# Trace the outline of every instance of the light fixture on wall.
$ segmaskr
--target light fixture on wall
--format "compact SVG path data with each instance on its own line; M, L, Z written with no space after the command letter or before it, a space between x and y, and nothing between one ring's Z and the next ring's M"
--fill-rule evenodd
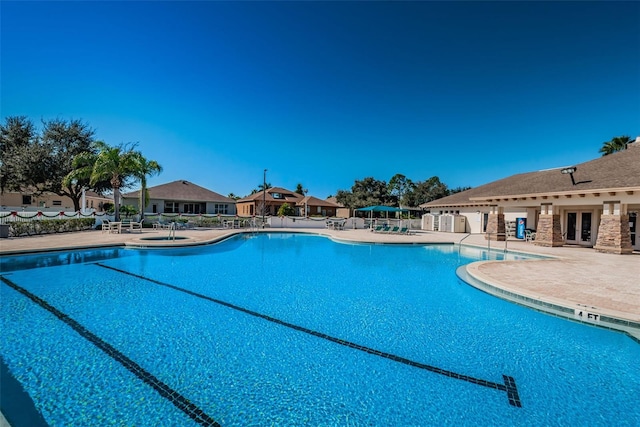
M573 185L577 185L576 184L573 174L577 169L578 168L574 166L572 167L568 167L561 170L561 173L564 174L569 174Z

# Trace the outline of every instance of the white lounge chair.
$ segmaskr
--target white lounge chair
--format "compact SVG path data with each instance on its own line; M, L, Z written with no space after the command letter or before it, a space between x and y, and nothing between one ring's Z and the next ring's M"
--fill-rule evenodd
M129 223L129 228L131 232L138 230L140 233L143 227L144 217L141 221L137 222L133 221Z

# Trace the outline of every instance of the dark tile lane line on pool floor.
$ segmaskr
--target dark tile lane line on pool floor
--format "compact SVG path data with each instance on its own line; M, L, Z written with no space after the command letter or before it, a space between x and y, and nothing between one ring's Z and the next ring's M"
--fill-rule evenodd
M92 333L78 322L66 314L54 307L44 300L21 287L5 277L0 275L0 280L8 286L27 297L39 306L51 313L101 350L158 392L161 396L170 401L175 406L196 422L204 426L219 427L221 425L185 397L157 378L111 345Z
M259 318L342 345L347 347L365 352L369 354L378 356L404 364L456 379L465 381L482 386L499 390L506 392L510 405L517 407L522 407L514 377L503 375L504 384L497 383L457 373L429 365L417 362L389 353L384 352L354 343L297 325L223 301L176 286L100 263L95 263L95 265L137 278L152 283L179 291L244 313Z

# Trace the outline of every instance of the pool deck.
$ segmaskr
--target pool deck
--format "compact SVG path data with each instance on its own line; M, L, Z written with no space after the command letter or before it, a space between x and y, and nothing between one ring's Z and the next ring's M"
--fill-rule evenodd
M476 262L466 266L466 271L478 288L506 299L548 312L592 324L624 330L640 342L640 252L629 255L619 255L599 253L590 248L567 246L551 248L543 247L517 239L509 239L506 244L507 250L551 257L553 259L538 259L523 261L490 261ZM166 230L143 229L142 232L111 234L94 231L14 238L0 239L0 255L62 249L127 245L151 247L172 244L168 242L140 240L144 238L162 237L167 234ZM416 230L410 235L382 234L360 229L351 230L303 229L265 229L269 232L293 231L326 235L339 240L358 242L405 244L448 243L457 244L464 238L463 245L487 248L488 244L483 235L468 235L464 233L442 233ZM177 230L175 235L189 238L176 243L182 245L201 244L221 239L244 230L214 229ZM503 252L506 242L493 242L489 243L492 250ZM611 318L622 327L599 321ZM578 318L578 312L583 312L583 316Z

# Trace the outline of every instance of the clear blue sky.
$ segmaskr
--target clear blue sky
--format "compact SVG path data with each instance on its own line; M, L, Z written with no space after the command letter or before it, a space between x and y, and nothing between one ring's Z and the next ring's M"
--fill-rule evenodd
M82 119L96 130L96 137L112 145L134 142L147 158L159 161L165 172L149 180L152 186L183 178L222 194L246 195L261 183L265 167L269 184L294 189L299 181L316 197L326 197L368 176L387 181L398 172L417 182L435 175L451 187L476 186L517 173L573 164L597 158L602 143L617 135L640 135L640 2L93 2L1 2L1 116L26 115L38 124L41 119Z

